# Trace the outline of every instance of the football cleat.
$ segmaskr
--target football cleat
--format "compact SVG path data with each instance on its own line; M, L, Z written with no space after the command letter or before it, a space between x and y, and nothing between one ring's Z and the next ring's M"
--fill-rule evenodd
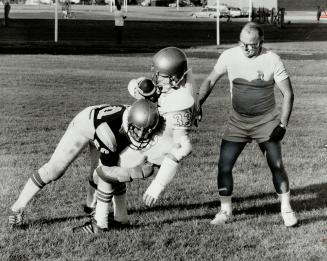
M85 213L92 217L94 217L95 213L95 207L88 207L87 205L83 205L83 209Z
M88 234L99 234L107 232L109 230L106 228L101 228L98 226L97 225L95 220L93 219L91 219L91 221L86 222L84 225L76 227L73 228L73 233L77 233L82 232Z
M212 220L211 220L210 224L215 225L222 225L226 223L227 221L231 221L232 220L232 216L231 212L230 215L227 211L221 210L214 216L216 217Z
M298 221L294 211L289 211L291 212L281 212L282 217L285 225L287 227L293 227L297 225L298 223Z
M24 213L21 209L21 211L13 212L13 210L10 216L9 214L8 223L11 228L17 227L21 227L23 225L24 221Z
M119 221L112 219L109 218L108 225L108 227L115 229L115 228L117 229L121 229L129 227L130 225L129 221L123 221L125 222Z

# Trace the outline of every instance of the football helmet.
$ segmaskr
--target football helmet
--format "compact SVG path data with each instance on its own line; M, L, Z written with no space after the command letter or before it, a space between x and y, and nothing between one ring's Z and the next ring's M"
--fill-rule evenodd
M160 118L158 110L156 105L150 101L145 99L141 99L134 102L131 107L128 115L127 122L127 133L129 138L131 142L130 146L134 149L142 149L146 147L149 143L154 135L155 131L159 124Z
M134 98L139 99L147 99L153 102L157 102L160 95L160 91L154 84L151 79L143 77L139 77L141 78L131 80L128 85L128 90L129 92Z
M153 74L153 82L160 88L162 93L170 92L171 88L178 89L180 84L187 74L188 70L187 62L187 58L184 52L178 48L174 47L168 47L163 49L162 49L154 55L153 60L153 68L152 66Z

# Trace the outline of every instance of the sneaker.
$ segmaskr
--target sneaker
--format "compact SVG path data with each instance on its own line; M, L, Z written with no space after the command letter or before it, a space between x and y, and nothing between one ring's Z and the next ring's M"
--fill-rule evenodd
M73 233L77 233L82 232L88 234L98 234L103 233L109 230L106 228L101 228L98 226L97 225L95 220L93 218L92 220L85 223L84 225L76 227L73 228Z
M212 220L211 220L210 224L215 225L220 225L224 224L228 221L231 221L232 219L232 213L228 213L227 211L221 210L214 216L216 217Z
M8 219L8 223L10 227L14 228L15 227L21 227L23 225L24 221L24 213L21 209L20 211L14 212L12 211L11 215L9 215Z
M281 212L282 217L285 225L287 227L292 227L298 224L298 220L297 219L294 211L291 211L287 212Z

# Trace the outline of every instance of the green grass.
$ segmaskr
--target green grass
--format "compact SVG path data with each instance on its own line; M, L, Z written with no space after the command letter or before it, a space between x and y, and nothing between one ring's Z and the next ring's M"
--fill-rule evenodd
M87 150L76 160L61 179L45 187L26 208L27 224L24 229L11 231L6 227L9 210L30 175L48 160L72 117L86 106L104 103L129 103L133 100L128 96L126 87L130 79L145 75L150 76L151 55L73 56L25 55L2 55L0 67L0 125L0 197L1 207L0 260L228 260L325 260L327 244L322 238L327 238L326 224L327 204L326 149L322 146L327 143L326 116L327 95L325 71L327 64L326 60L305 60L290 51L286 51L295 59L285 61L293 83L295 94L294 110L286 138L283 142L283 154L292 189L293 205L299 216L301 222L299 227L291 229L284 228L279 212L279 206L267 165L256 144L249 144L239 158L234 170L234 191L235 221L222 227L213 227L209 224L219 207L216 179L216 164L219 146L230 108L228 82L225 77L216 87L204 106L204 118L200 126L191 132L195 150L183 163L180 171L155 208L147 208L142 201L142 194L152 180L136 181L128 185L128 200L131 228L122 230L112 229L106 234L98 236L88 236L71 233L71 228L88 220L80 208L85 199L89 164ZM216 59L209 59L205 52L194 55L189 51L190 62L199 85L213 67ZM277 92L278 100L282 99Z

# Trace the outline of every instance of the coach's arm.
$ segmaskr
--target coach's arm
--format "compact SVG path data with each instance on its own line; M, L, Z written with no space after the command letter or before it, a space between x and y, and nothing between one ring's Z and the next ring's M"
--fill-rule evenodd
M209 75L207 77L202 83L199 90L198 103L196 107L196 110L198 114L198 118L200 121L202 117L201 112L201 107L207 98L210 94L217 81L224 75L217 72L213 69Z
M282 108L281 113L281 117L280 122L281 120L282 125L287 126L290 118L293 106L294 100L294 94L291 82L289 78L287 78L275 84L277 85L283 96Z

